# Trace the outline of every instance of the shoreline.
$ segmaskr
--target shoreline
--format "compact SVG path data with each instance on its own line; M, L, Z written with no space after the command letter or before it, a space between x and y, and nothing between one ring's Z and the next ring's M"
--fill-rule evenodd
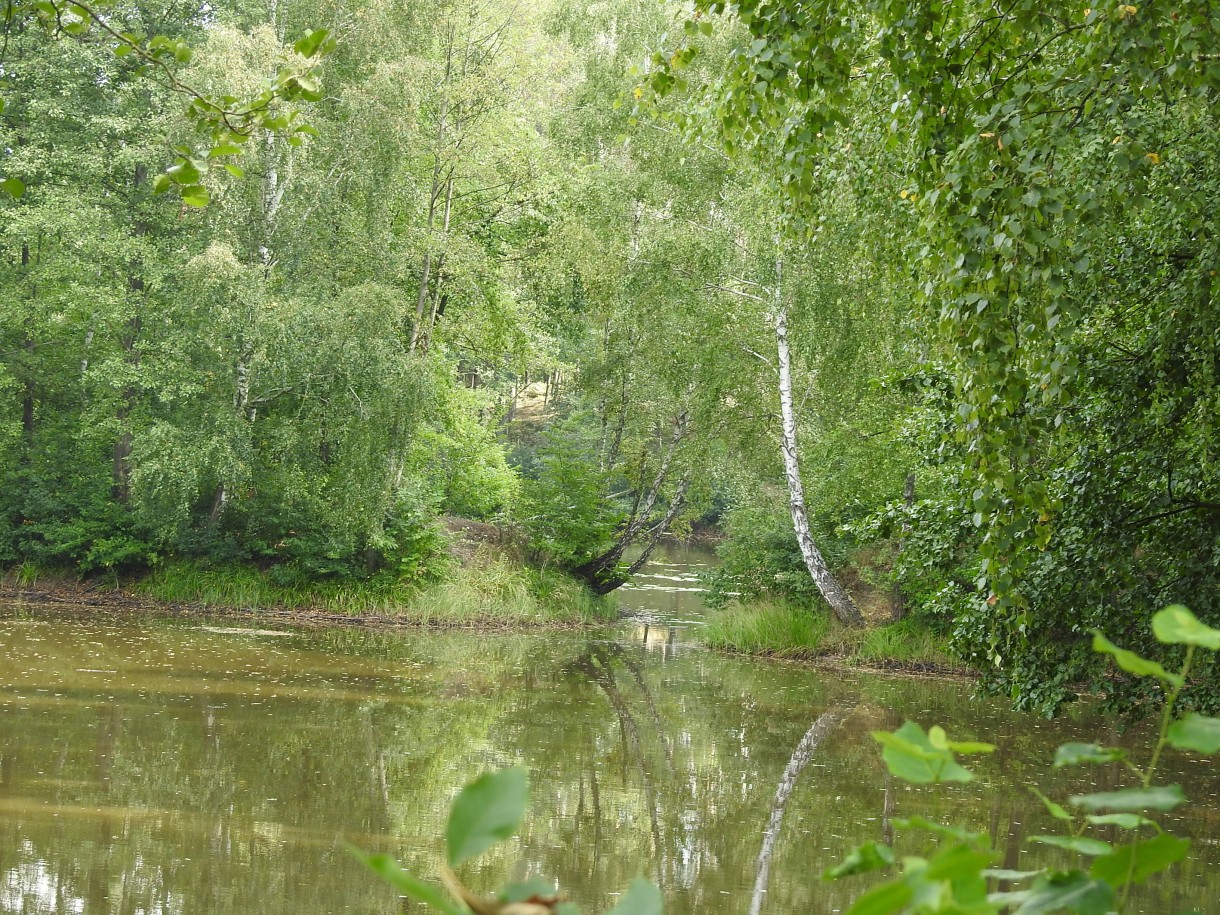
M420 630L486 632L553 632L593 630L617 623L619 618L585 619L545 619L499 618L492 616L451 619L418 615L348 614L319 609L280 607L234 607L195 601L164 601L135 593L121 586L101 589L79 582L62 584L52 588L0 586L0 604L14 608L27 608L31 611L81 616L90 615L78 611L94 611L99 615L130 618L140 615L271 623L317 629L343 626L379 630Z
M228 607L198 602L165 602L136 594L120 586L100 588L77 582L54 587L0 587L0 604L33 614L64 615L93 619L109 617L127 619L148 616L279 625L298 629L319 629L345 627L382 631L415 630L510 634L514 633L595 631L630 621L629 615L600 619L544 620L498 619L492 616L461 620L378 615L352 615L310 609ZM855 659L849 654L829 650L798 656L737 650L733 648L707 645L695 636L687 645L727 656L762 662L816 669L918 679L974 681L979 673L969 667L899 659Z

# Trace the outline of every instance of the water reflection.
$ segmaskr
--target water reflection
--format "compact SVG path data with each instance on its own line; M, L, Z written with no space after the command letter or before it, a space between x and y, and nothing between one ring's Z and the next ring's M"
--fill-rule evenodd
M521 636L335 630L274 636L206 630L178 621L85 622L48 618L0 622L0 911L17 913L167 913L415 912L360 870L342 850L342 841L394 854L419 872L432 873L440 858L444 815L458 786L485 768L523 762L533 774L533 803L527 827L517 841L464 869L466 883L481 891L524 876L551 875L589 912L604 911L640 871L662 882L671 915L824 912L844 909L859 886L821 883L816 876L857 841L883 837L891 818L918 813L988 828L1010 867L1025 867L1054 849L1029 850L1018 841L1051 826L1022 786L1035 780L1057 794L1118 780L1113 771L1046 774L1043 763L1062 739L1111 740L1106 727L1083 712L1065 722L1034 723L970 698L968 685L841 675L717 656L688 645L667 621L640 622L635 637ZM915 789L887 781L869 731L896 726L904 717L949 723L954 734L994 737L1004 750L981 764L979 782L945 789ZM1181 911L1216 899L1216 848L1206 844L1179 879L1144 896L1144 911ZM1181 767L1190 795L1214 804L1211 769ZM1204 809L1183 827L1205 838L1212 815Z

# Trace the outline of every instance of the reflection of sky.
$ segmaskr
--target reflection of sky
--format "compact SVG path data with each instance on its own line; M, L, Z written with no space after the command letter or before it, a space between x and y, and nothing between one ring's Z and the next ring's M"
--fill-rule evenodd
M22 842L20 850L20 863L4 872L3 883L0 887L0 909L6 912L19 913L23 915L79 915L85 910L85 900L64 889L48 864L34 857L35 850L31 842Z
M684 626L701 624L706 610L702 596L708 590L702 586L699 575L716 564L718 560L713 551L707 547L678 544L664 544L655 551L650 561L627 584L614 591L614 597L622 613L629 618L654 624Z

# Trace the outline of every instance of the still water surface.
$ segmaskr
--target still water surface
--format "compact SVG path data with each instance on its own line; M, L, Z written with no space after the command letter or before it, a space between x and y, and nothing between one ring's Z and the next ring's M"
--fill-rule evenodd
M423 912L367 876L344 852L343 843L391 853L422 874L435 871L447 806L460 785L484 769L522 762L532 771L532 812L520 837L470 866L464 876L477 889L532 875L551 875L588 912L604 911L633 876L646 873L664 887L669 915L832 912L844 910L860 884L820 882L817 875L858 841L888 837L891 818L919 813L989 831L1007 867L1035 866L1048 852L1026 842L1051 825L1022 785L1033 782L1062 795L1089 785L1081 773L1051 776L1044 765L1060 740L1122 739L1085 709L1052 724L1012 715L1000 703L972 699L970 684L842 673L725 657L692 646L681 630L699 619L696 573L703 556L664 555L621 600L630 621L598 635L513 635L333 630L281 633L149 618L106 622L8 607L0 616L0 912L129 915ZM888 780L869 732L898 726L904 718L947 725L951 734L992 738L1004 748L980 766L978 782L953 788L911 789ZM1177 760L1174 774L1205 807L1174 824L1199 840L1193 862L1140 898L1142 912L1218 911L1215 775L1210 763ZM1117 787L1117 773L1101 771L1097 784Z

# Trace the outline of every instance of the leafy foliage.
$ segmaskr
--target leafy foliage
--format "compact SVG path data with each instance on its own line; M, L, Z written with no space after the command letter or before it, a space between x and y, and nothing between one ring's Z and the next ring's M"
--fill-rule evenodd
M1097 650L1110 655L1130 673L1159 680L1165 692L1160 730L1146 765L1137 767L1122 750L1081 743L1064 744L1056 753L1054 766L1124 764L1137 780L1136 787L1072 796L1071 806L1090 812L1080 817L1033 789L1052 816L1071 830L1069 834L1034 836L1034 842L1056 846L1086 858L1085 866L1067 871L1053 870L1015 873L990 869L995 856L981 836L948 827L911 821L905 827L929 830L944 840L928 857L902 857L901 875L861 895L849 913L1013 912L1022 914L1066 911L1098 915L1125 910L1132 886L1163 872L1186 857L1191 842L1168 834L1160 824L1133 811L1170 811L1187 801L1180 786L1155 784L1157 765L1163 748L1199 749L1199 739L1211 731L1211 720L1192 715L1172 721L1179 694L1191 671L1193 648L1212 646L1220 631L1201 623L1187 608L1175 604L1152 616L1152 630L1162 642L1191 645L1179 672L1172 674L1099 638ZM993 749L987 745L954 743L936 726L926 733L909 721L895 733L877 732L873 737L884 745L883 758L892 775L915 783L965 781L973 775L956 761L956 754ZM871 843L854 851L840 867L826 871L827 880L872 870L893 867L897 858L890 848ZM1116 845L1085 833L1091 827L1114 827L1131 833L1129 841ZM988 891L987 877L1030 882L1028 889L1000 892Z

